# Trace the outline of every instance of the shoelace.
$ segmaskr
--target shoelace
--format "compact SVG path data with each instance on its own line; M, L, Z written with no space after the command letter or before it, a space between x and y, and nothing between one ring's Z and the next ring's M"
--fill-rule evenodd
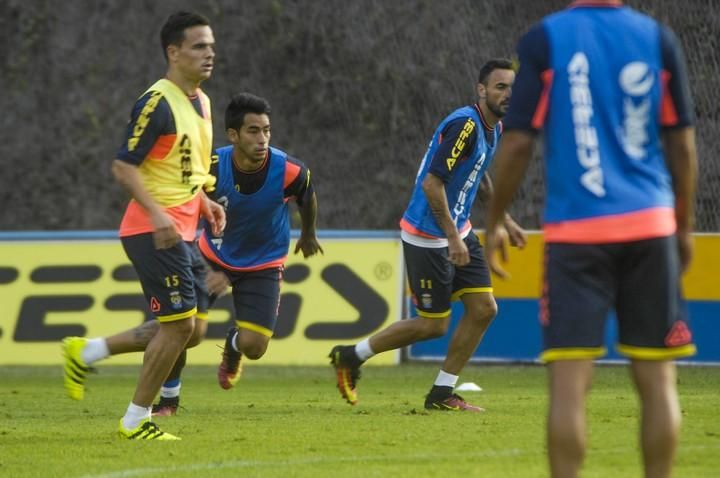
M225 343L221 344L223 345L215 345L222 351L222 355L224 358L227 354L228 356L232 355L241 355L241 353L236 351L232 348L232 346L228 347L227 348Z

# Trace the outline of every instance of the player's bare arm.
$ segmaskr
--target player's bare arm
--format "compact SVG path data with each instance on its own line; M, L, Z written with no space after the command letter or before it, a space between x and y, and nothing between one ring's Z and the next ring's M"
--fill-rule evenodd
M478 192L478 196L481 201L485 202L489 201L493 194L494 190L492 181L488 173L486 172L481 180Z
M173 246L181 239L175 227L173 220L155 200L150 195L145 188L137 166L121 160L114 160L112 164L112 172L115 178L148 213L154 227L153 237L156 248L161 249L169 248Z
M318 253L325 254L317 239L316 234L317 200L314 191L311 196L305 200L299 208L301 220L301 234L297 242L294 253L296 254L301 250L305 259Z
M225 228L226 222L226 218L225 209L219 204L209 198L204 191L200 191L201 199L201 215L207 220L211 227L212 232L214 236L220 236Z
M429 172L423 181L422 187L433 214L438 224L445 234L448 240L448 246L449 258L452 263L458 266L463 266L468 264L470 260L468 249L460 237L458 230L450 214L444 182L441 179Z
M534 138L531 133L519 130L512 130L504 133L494 160L495 175L496 179L492 198L488 207L486 224L487 234L485 252L488 263L492 271L501 277L507 277L507 273L498 262L496 251L502 248L502 239L500 229L506 218L505 212L520 184L531 158Z
M698 169L695 136L695 129L691 127L677 128L663 131L663 142L669 168L672 178L675 197L675 213L677 225L677 238L682 270L686 270L692 260L693 247L691 235L694 224L694 200Z
M516 223L516 222L507 211L504 216L503 225L506 231L509 242L511 246L523 249L527 243L527 235L524 229ZM481 199L487 202L493 197L494 189L492 180L489 174L485 173L481 182L479 191L482 195Z
M527 243L527 234L525 230L518 224L514 220L509 213L506 213L504 220L504 227L508 234L508 238L511 246L516 247L519 249L523 249Z

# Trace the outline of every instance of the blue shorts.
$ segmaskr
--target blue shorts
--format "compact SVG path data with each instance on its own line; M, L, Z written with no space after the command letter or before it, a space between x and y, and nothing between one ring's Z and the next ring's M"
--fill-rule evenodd
M179 242L170 249L156 249L150 232L121 238L121 243L137 274L151 312L155 318L162 322L185 319L195 315L206 320L209 303L209 298L205 281L205 264L193 242Z
M686 307L681 295L679 262L676 238L672 236L631 242L593 245L555 243L545 244L546 262L543 293L540 303L540 316L544 337L544 351L541 358L545 361L598 358L605 355L604 341L606 320L611 309L616 311L619 335L618 352L632 359L665 360L693 355L695 351L687 321Z
M484 255L483 249L475 233L471 232L464 240L470 255L470 261L466 266L456 267L450 262L448 248L430 248L416 246L403 241L403 248L409 285L411 290L413 302L419 316L426 318L446 318L450 316L451 301L459 299L465 293L492 293L492 286L490 274Z

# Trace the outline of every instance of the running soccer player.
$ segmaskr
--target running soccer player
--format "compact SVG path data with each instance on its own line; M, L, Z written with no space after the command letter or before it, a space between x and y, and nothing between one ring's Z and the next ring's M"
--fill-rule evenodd
M420 166L412 196L400 224L403 248L409 284L418 316L410 320L399 321L355 345L337 345L330 352L331 362L336 371L338 389L345 400L353 406L357 401L357 385L362 364L376 354L444 335L449 327L452 300L463 300L464 313L451 340L447 356L423 405L429 410L483 412L482 408L467 403L453 391L461 371L471 357L497 312L490 275L481 246L469 220L471 208L481 183L487 197L492 195L491 179L485 172L493 157L503 128L501 121L508 107L515 75L510 60L500 59L489 61L481 68L476 88L479 99L477 103L457 109L443 120L437 128ZM526 241L524 232L507 214L502 231L509 236L512 245L523 247Z
M198 243L199 249L209 264L208 283L210 292L217 295L223 293L231 285L237 325L228 331L218 374L219 385L224 389L232 388L240 376L242 356L255 361L265 354L276 325L280 299L280 285L290 243L290 226L288 201L294 199L300 209L301 231L294 252L302 252L304 259L323 251L316 237L317 200L308 168L301 162L279 149L270 146L271 128L269 103L262 98L246 92L234 96L226 109L225 122L227 136L231 144L217 150L210 172L218 179L214 189L209 195L226 208L227 226L221 235L208 226L204 229Z

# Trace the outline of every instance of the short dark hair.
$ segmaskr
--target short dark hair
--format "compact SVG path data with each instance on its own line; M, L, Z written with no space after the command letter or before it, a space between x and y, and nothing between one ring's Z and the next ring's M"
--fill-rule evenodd
M488 78L493 71L497 69L504 69L513 70L513 63L511 60L504 58L496 58L490 60L483 65L480 70L478 77L478 83L486 84Z
M269 102L263 98L246 92L242 92L234 95L231 100L226 109L225 116L225 128L239 130L242 128L246 113L271 115L271 108Z
M161 44L166 61L168 59L167 54L167 47L170 45L180 46L184 40L185 36L185 30L195 26L209 26L210 23L207 17L196 13L185 11L179 11L169 16L166 21L161 30Z

